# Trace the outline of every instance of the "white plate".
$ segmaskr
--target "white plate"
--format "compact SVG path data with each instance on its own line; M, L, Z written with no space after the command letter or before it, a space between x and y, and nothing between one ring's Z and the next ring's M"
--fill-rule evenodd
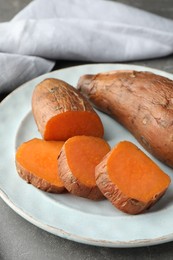
M0 120L1 124L0 128L1 148L0 173L0 195L5 202L15 211L30 222L43 229L58 236L79 242L93 245L113 247L132 247L152 245L167 242L173 240L173 227L172 223L173 213L173 189L172 184L163 198L152 208L143 214L134 216L128 215L121 212L112 206L107 200L96 202L66 194L56 195L45 193L28 184L19 177L16 171L14 160L16 147L21 143L34 137L40 137L32 117L31 110L31 97L33 89L37 83L46 78L50 77L59 78L75 86L80 76L84 74L90 74L105 71L121 69L147 70L167 77L173 79L173 75L160 71L144 67L131 65L111 64L98 64L96 65L88 65L73 67L52 72L39 77L23 85L8 96L0 105ZM120 140L129 140L135 143L142 149L131 134L105 114L99 112L105 128L105 137L112 147ZM154 159L164 171L168 173L172 179L173 170L167 167Z

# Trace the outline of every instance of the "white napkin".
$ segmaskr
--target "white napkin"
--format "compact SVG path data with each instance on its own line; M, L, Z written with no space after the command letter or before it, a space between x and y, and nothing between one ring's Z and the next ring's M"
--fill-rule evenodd
M173 21L129 6L116 2L101 0L35 0L13 18L10 22L2 23L0 25L0 92L12 90L21 84L41 74L48 72L53 68L55 61L60 59L69 60L77 60L101 62L116 62L145 59L164 56L173 53Z

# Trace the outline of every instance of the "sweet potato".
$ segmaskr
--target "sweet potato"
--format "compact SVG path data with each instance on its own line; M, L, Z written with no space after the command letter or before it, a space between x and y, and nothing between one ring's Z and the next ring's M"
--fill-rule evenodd
M90 104L77 90L65 82L57 79L46 79L36 86L33 92L32 101L32 109L35 120L39 130L42 136L45 140L59 140L64 141L73 136L78 135L88 135L102 137L104 132L102 123L99 117Z
M85 75L80 78L78 84L78 88L96 107L112 116L129 130L135 137L143 147L157 158L169 166L173 167L173 81L167 78L148 72L130 71L115 71L93 75Z
M96 185L95 176L95 167L110 150L108 143L102 139L97 137L85 136L76 136L67 140L64 145L60 153L58 160L58 168L59 176L67 190L71 193L78 196L94 200L98 200L104 197Z
M142 212L156 203L163 195L167 189L170 183L170 177L161 170L155 163L133 144L127 141L122 141L106 155L102 161L96 167L95 176L96 174L96 182L98 186L104 195L112 204L120 210L126 213L133 214L138 214Z
M65 142L58 141L60 142L52 141L46 141L36 138L28 141L24 143L19 146L16 152L16 166L19 176L29 183L40 189L44 191L55 193L62 193L65 189L63 184L58 176L57 158L62 147Z

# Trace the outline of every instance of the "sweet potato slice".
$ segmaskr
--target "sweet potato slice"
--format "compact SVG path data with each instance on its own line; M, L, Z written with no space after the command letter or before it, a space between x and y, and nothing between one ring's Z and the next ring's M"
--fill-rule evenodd
M104 197L96 185L95 176L95 167L110 150L110 148L107 142L101 138L88 136L76 136L67 140L64 145L60 153L58 160L58 168L59 176L67 190L71 193L75 195L94 200L98 200Z
M127 141L124 141L119 143L116 147L112 149L96 167L96 182L98 186L104 195L116 207L120 210L126 213L133 214L137 214L142 212L156 203L163 195L167 189L170 183L170 177L166 174L148 157L139 149L132 143Z
M88 135L102 137L104 132L102 123L99 117L90 104L77 90L65 82L57 79L46 79L36 86L33 92L32 101L32 109L35 120L39 130L42 136L45 140L59 140L64 141L73 136L78 135Z
M46 141L36 138L33 139L20 145L16 153L16 166L19 176L29 183L40 189L44 191L55 193L62 193L65 189L63 184L58 176L57 159L64 142L58 141L60 142L52 141Z
M99 109L109 114L126 127L135 137L143 147L157 158L173 168L173 81L165 77L148 72L134 71L126 71L115 71L93 75L85 75L80 78L78 84L78 89Z

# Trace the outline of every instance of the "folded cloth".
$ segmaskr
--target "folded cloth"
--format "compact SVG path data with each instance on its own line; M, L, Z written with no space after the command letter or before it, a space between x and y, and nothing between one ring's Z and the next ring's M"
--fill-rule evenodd
M102 0L48 0L36 0L31 2L28 6L15 16L11 21L0 24L0 92L12 90L24 82L49 71L53 68L56 60L77 60L101 62L117 62L152 58L164 56L173 53L173 21L121 3Z

